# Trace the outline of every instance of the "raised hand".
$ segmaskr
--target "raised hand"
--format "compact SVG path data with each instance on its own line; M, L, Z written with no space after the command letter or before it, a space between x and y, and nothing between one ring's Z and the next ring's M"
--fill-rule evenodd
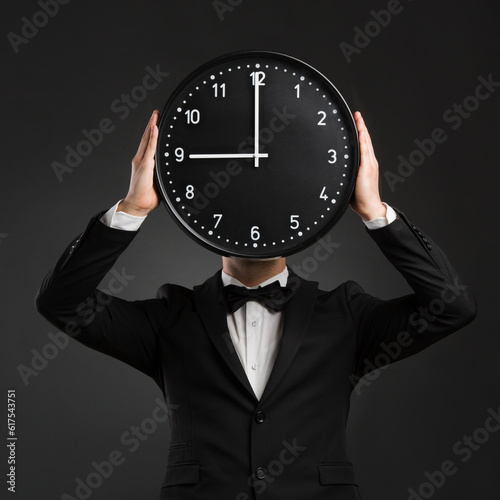
M145 130L136 154L132 161L132 169L129 190L127 196L119 203L118 210L137 216L145 216L159 205L160 201L154 185L154 171L155 161L154 157L158 138L158 127L157 125L159 114L158 110L155 110L152 115Z
M359 135L361 159L354 193L350 203L352 210L356 213L361 216L363 220L371 220L376 218L385 216L387 210L381 201L379 191L379 166L375 155L370 136L360 112L356 112L354 116Z

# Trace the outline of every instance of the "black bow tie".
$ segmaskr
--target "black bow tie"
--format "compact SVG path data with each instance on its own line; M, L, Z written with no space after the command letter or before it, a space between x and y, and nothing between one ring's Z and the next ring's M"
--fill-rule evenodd
M281 287L279 281L276 281L263 287L251 289L241 286L229 285L224 288L229 311L233 313L250 300L255 300L275 311L283 309L286 303L296 291L290 287Z

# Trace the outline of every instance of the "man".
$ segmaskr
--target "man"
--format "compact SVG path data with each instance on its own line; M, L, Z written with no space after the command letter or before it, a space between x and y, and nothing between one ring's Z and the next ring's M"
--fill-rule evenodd
M360 139L361 161L351 208L366 222L368 233L411 286L415 293L392 300L381 300L366 294L358 284L350 281L329 292L319 290L317 283L303 280L286 267L285 258L266 261L222 258L223 269L194 290L171 284L161 286L155 299L128 302L95 289L136 234L143 219L160 204L153 182L154 158L158 134L158 112L154 111L132 163L130 187L127 196L113 208L94 217L83 234L73 241L44 281L36 300L37 309L53 324L87 346L126 362L154 379L172 406L168 464L161 491L161 499L190 500L245 500L259 498L273 500L360 500L353 467L346 452L345 426L348 415L350 393L358 379L375 368L416 353L469 323L476 315L475 300L438 246L403 215L381 202L378 187L378 165L366 127L359 111L354 115ZM276 281L290 288L262 303L244 289L266 286ZM230 296L231 285L241 286Z

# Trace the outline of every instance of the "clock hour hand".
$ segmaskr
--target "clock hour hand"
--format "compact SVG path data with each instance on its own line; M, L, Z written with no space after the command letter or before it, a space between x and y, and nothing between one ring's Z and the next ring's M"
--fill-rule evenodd
M253 154L248 154L244 153L242 154L189 154L189 159L228 159L249 158L253 158L256 156ZM259 157L264 158L268 157L268 153L258 154Z

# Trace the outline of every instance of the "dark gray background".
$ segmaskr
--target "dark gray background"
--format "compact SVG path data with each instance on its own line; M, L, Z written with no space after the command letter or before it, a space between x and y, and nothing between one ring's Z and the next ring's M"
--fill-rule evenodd
M58 499L65 493L75 496L76 481L93 471L91 463L106 460L114 449L126 458L89 498L155 499L164 471L169 433L166 421L133 453L120 440L121 435L151 416L161 392L150 379L115 360L89 350L73 340L25 385L19 374L20 365L30 367L35 350L41 353L55 329L34 311L33 300L43 277L93 214L110 206L126 194L131 160L153 108L160 108L178 83L197 66L218 55L242 49L266 49L284 52L309 62L334 82L351 106L364 112L380 164L382 197L435 237L477 296L480 312L474 323L417 356L387 368L375 381L353 396L348 430L349 446L364 500L407 499L410 486L416 489L446 460L453 460L458 469L431 497L437 499L498 498L500 432L493 432L465 464L452 450L455 443L483 426L490 409L498 410L500 389L498 366L498 121L500 90L494 93L453 132L442 113L474 92L479 75L500 82L498 22L499 5L492 1L400 1L404 9L348 64L339 47L340 42L353 43L355 26L363 29L375 10L385 9L388 1L244 0L221 21L211 1L69 1L16 55L7 37L8 32L21 33L23 15L30 19L41 7L34 1L17 1L2 13L2 160L0 248L2 267L2 387L17 389L18 498ZM149 298L166 280L192 287L220 268L220 257L199 247L186 236L161 208L149 217L140 234L115 266L136 278L119 294L126 299ZM329 236L341 246L309 276L327 290L347 279L357 280L372 294L387 298L408 292L407 285L384 259L350 210ZM448 131L448 140L392 192L382 174L397 169L397 157L415 150L414 140L426 138L438 126ZM59 183L50 163L64 161L66 145L75 146L83 138L81 129L91 129L108 116L117 128ZM112 102L141 82L148 64L171 74L122 120L109 108ZM288 260L298 266L313 253L311 248Z

